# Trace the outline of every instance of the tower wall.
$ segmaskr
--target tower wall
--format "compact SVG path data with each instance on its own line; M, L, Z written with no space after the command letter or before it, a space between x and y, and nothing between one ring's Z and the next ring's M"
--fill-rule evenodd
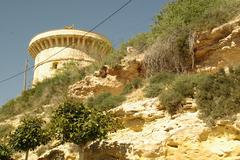
M47 78L51 78L52 77L56 74L58 69L62 68L64 63L69 62L73 62L71 61L78 63L80 67L85 67L93 63L95 60L89 56L89 55L82 51L77 49L71 48L57 47L53 47L55 48L50 48L42 51L36 56L35 61L35 67L33 80L33 84L37 84L35 83L40 82L43 80ZM61 50L63 50L59 53L55 55L57 56L52 56L52 53L56 53L60 51ZM50 57L52 58L47 58Z
M59 30L46 32L38 35L33 38L29 45L29 51L33 58L35 58L35 67L33 81L33 85L47 78L50 78L56 75L58 69L62 68L64 63L71 61L77 62L80 67L85 67L91 64L97 60L102 59L111 49L111 43L104 37L95 33L88 33L84 31L78 30L67 29Z

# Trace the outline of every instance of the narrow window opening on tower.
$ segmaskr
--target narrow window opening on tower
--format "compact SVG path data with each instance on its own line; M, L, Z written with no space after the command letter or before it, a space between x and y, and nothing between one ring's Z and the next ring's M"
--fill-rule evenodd
M52 65L52 69L57 69L58 65L58 62L53 62Z
M66 46L67 42L67 38L64 38L64 43Z
M52 39L52 43L54 47L56 44L56 43L55 39Z
M74 43L76 44L78 40L78 38L74 38Z
M74 39L70 37L69 40L70 44L74 43L73 40Z

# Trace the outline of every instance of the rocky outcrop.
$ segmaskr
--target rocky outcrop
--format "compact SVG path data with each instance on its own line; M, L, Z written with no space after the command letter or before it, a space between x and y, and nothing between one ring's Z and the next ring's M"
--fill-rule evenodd
M166 113L165 109L159 102L158 98L152 98L150 99L144 99L134 102L126 102L113 110L116 116L120 118L124 124L125 128L110 134L106 140L93 142L89 144L85 151L85 160L92 160L166 160L203 160L207 159L212 160L235 160L240 159L240 129L239 125L240 119L240 115L236 115L236 122L225 120L217 121L216 126L212 127L207 126L202 120L198 118L198 113L195 109L195 102L191 99L186 99L186 103L183 108L181 113L171 117ZM48 146L41 146L29 154L30 159L47 160L74 160L78 159L78 149L77 145L68 143L54 147L57 144L52 144ZM20 159L25 155L19 155L16 159ZM38 159L36 155L41 155Z
M121 92L123 88L123 84L116 79L116 76L107 75L105 78L93 76L88 76L83 79L83 80L78 82L74 84L69 87L69 94L71 97L75 97L81 99L85 99L93 96L98 94L99 93L104 92L108 92L113 94L114 95L121 93Z
M116 78L123 82L127 82L131 81L136 78L142 77L144 74L143 59L144 61L144 54L139 54L137 55L132 55L124 57L121 61L121 63L113 67L108 69L108 74L118 77Z
M49 150L43 154L43 155L38 158L38 160L75 160L77 159L78 151L78 146L73 144L67 143L63 145L60 145L54 148Z
M122 60L120 64L114 67L104 66L98 71L93 75L87 76L82 80L70 86L69 87L69 95L72 97L76 97L80 99L85 99L98 94L102 92L108 92L114 95L116 95L122 92L124 85L129 82L138 77L144 76L143 75L143 68L142 64L143 60L143 55L136 55L134 56L126 57Z
M140 88L127 96L127 100L120 106L111 110L122 122L125 128L113 133L109 134L108 139L101 141L96 141L89 144L85 151L85 160L187 160L236 160L240 159L240 115L236 115L236 121L229 121L225 120L217 121L216 126L209 126L199 118L199 114L197 110L197 106L194 99L187 98L179 113L173 116L168 115L168 114L157 98L146 99ZM221 67L238 64L240 59L240 16L232 21L210 31L198 33L195 46L195 55L198 61L198 70L204 70L211 71ZM109 92L113 94L118 94L122 92L124 85L135 78L143 76L144 72L143 62L143 55L139 55L129 56L124 58L121 63L113 67L108 66L104 66L97 72L93 75L87 76L82 80L69 87L69 96L85 99L103 92ZM42 146L29 154L30 159L47 160L57 159L62 160L76 160L78 157L78 149L76 145L69 143L55 147L52 145L45 148ZM18 124L18 119L13 119L0 124L11 123ZM47 116L46 107L40 112L43 117ZM16 155L16 159L20 159L25 155Z
M239 151L240 143L239 129L234 125L224 121L219 121L215 127L211 128L206 125L203 121L198 118L198 112L186 112L170 117L161 106L156 98L152 99L148 99L136 102L126 103L114 109L116 115L122 119L126 128L118 131L109 135L109 139L104 141L101 143L97 142L92 144L87 151L88 159L105 159L101 157L112 157L112 159L126 159L133 160L140 159L153 160L157 159L162 160L187 160L212 159L216 160L229 159L240 159Z
M122 121L125 128L110 134L106 140L93 142L89 144L85 151L85 160L138 160L142 159L147 160L203 160L207 159L214 160L235 160L240 159L240 115L236 115L236 121L223 120L217 121L216 126L212 127L207 126L198 116L197 106L196 105L194 99L186 99L180 113L177 114L171 117L166 111L157 98L153 98L149 99L144 99L133 102L129 102L127 101L119 107L112 109L115 115ZM45 146L40 146L34 151L30 152L29 159L48 160L74 160L78 159L78 149L77 145L68 143L56 146L56 142ZM20 159L24 157L23 153L15 155L15 159Z
M220 67L224 67L229 65L233 65L239 64L240 56L239 51L240 53L240 15L233 20L227 23L213 29L209 31L202 32L197 34L196 38L195 51L196 60L198 61L198 65L199 71L204 70L208 70L210 71Z

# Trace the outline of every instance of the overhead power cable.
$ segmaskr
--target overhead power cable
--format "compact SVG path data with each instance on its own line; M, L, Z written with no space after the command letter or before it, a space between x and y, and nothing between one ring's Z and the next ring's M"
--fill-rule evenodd
M102 20L93 27L82 36L84 37L88 34L93 31L97 28L103 24L116 14L130 4L133 0L129 0L125 3L119 8L108 16ZM30 69L34 69L34 65L31 66L25 70L8 77L1 80L0 79L0 84L15 78L23 74L27 71L32 70ZM75 42L71 42L71 43L57 52L50 56L44 60L39 63L43 63L47 61L51 58L58 54L67 48L75 44L73 43Z

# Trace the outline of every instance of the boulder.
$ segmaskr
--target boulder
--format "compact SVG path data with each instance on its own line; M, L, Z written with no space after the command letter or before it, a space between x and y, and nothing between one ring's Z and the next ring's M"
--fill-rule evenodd
M85 99L93 96L103 92L108 92L114 95L116 95L122 92L123 86L123 84L116 79L116 76L107 75L105 78L93 76L87 76L82 80L70 86L69 87L69 95L72 97L76 97L80 99Z

